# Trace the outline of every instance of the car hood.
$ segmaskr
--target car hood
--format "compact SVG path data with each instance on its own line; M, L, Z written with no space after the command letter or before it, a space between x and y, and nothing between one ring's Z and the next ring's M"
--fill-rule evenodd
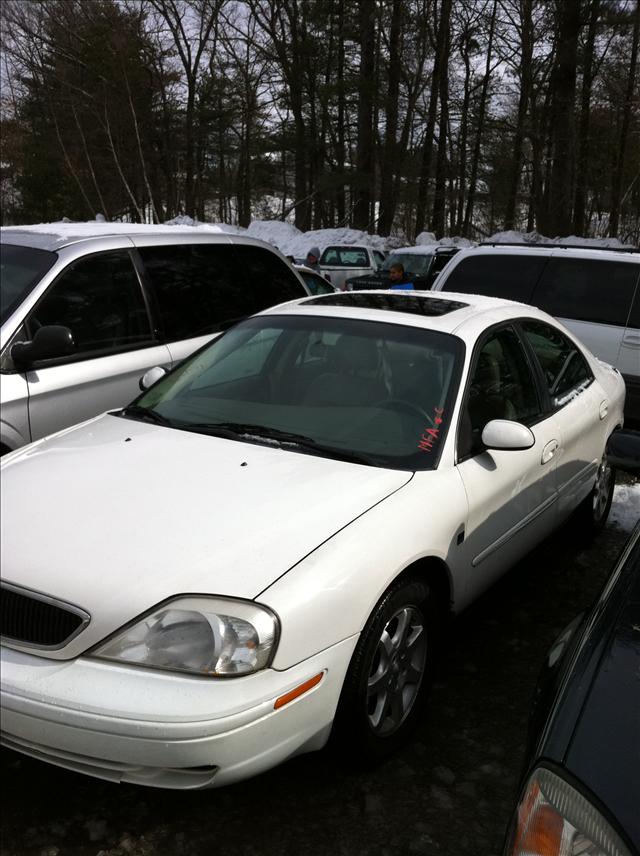
M390 283L388 272L378 272L380 273L368 274L352 278L347 277L347 281L352 288L357 290L362 289L385 289L389 287ZM409 272L411 281L414 285L425 284L429 281L427 277Z
M616 596L601 620L603 624L611 621L610 634L599 638L590 650L590 664L579 675L580 683L588 687L587 702L579 712L565 759L566 767L596 795L618 821L636 848L640 851L640 820L638 814L638 795L640 791L640 742L638 728L640 709L640 538L625 573L616 589ZM591 666L595 672L590 688L586 680Z
M90 626L63 650L50 655L61 658L75 655L157 603L180 593L208 593L252 599L337 531L411 480L412 473L365 466L259 445L190 433L106 415L13 453L3 466L1 483L3 521L2 570L3 580L78 606L91 615Z

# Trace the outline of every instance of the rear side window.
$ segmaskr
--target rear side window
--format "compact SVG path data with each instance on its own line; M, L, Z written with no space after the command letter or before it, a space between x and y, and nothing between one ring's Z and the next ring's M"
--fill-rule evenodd
M189 338L221 330L238 320L277 303L306 296L304 289L287 264L270 252L257 247L235 247L227 245L194 244L169 246L141 247L139 252L155 294L166 338L173 341Z
M535 256L494 254L496 255L470 256L451 269L443 284L443 289L447 291L484 295L513 300L530 304L534 287L542 272L547 261L546 257Z
M558 409L572 399L591 383L593 375L584 357L574 344L559 331L549 325L539 322L522 322L522 329L540 364L554 409Z
M639 283L636 292L634 301L631 310L628 322L628 328L640 329L640 281Z
M626 325L639 272L640 266L630 263L593 259L559 258L555 257L550 259L535 293L534 303L553 316L604 324L622 326Z
M169 340L179 340L218 331L227 323L250 314L250 306L245 279L232 246L192 245L141 247L139 251L156 298L162 321L165 337Z
M78 353L118 351L141 346L152 340L151 328L139 281L128 251L114 251L107 253L93 255L73 263L63 271L34 308L26 322L31 337L40 326L62 325L71 329Z
M236 251L239 259L248 272L248 291L250 303L250 314L257 312L279 303L308 296L306 292L289 265L269 250L254 246L237 246Z

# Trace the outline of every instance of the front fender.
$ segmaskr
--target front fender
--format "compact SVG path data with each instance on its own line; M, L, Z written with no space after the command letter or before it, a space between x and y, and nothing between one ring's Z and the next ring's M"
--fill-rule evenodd
M419 473L403 487L339 531L257 596L256 600L274 610L281 620L281 636L273 667L277 669L286 669L330 646L361 632L374 608L386 590L405 569L426 558L434 557L444 562L449 570L453 603L458 592L464 589L464 570L456 561L456 536L466 516L467 501L462 484L453 470Z

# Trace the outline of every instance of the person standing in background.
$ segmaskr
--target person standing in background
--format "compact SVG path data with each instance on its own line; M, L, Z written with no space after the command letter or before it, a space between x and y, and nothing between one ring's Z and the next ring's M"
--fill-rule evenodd
M405 272L404 267L400 262L391 265L389 269L389 289L394 290L414 290L414 286L413 284Z
M319 263L320 255L320 251L318 247L314 246L308 251L305 262L306 266L320 273L320 267Z

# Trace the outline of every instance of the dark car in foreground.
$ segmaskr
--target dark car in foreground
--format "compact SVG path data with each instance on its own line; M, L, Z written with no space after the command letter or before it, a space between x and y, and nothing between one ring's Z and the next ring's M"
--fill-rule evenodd
M551 649L538 685L531 718L528 758L517 808L513 817L504 852L506 856L627 856L640 853L640 521L618 560L598 599L589 611L569 625Z
M385 289L389 287L389 270L391 266L398 263L402 264L416 290L430 290L436 277L449 261L459 250L454 247L410 247L398 249L391 252L378 271L361 276L347 278L346 283L347 290Z

